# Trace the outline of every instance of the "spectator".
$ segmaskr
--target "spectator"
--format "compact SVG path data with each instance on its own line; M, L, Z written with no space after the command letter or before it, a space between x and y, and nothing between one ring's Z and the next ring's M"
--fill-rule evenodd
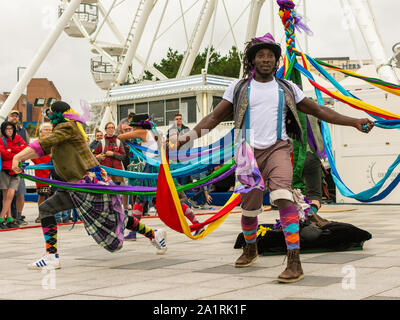
M321 208L322 198L322 172L321 163L320 159L323 159L326 155L324 151L324 147L320 124L319 120L317 118L310 115L307 115L308 120L312 134L312 140L308 140L307 148L306 157L304 164L303 173L303 179L305 183L306 187L306 195L307 199L311 201L311 212L315 213ZM309 142L312 141L312 144Z
M20 178L12 169L12 161L13 157L27 146L24 141L16 132L16 128L15 124L8 121L4 121L1 126L1 131L2 137L0 140L0 151L2 162L2 166L0 174L0 188L3 194L2 209L0 215L0 229L20 227L17 220L15 222L11 214L11 205L15 192L18 188Z
M145 162L136 155L132 153L129 148L128 152L129 158L129 164L125 167L127 171L136 172L143 172L145 166ZM134 130L130 125L131 121L127 121L122 124L121 134L129 133ZM143 216L147 216L149 208L149 202L147 198L144 202L143 209ZM138 185L138 179L134 178L128 178L128 185L133 186ZM128 140L137 144L141 145L142 143L140 139L135 138ZM138 198L138 196L132 196L131 199L132 207ZM141 219L141 215L137 215L136 218ZM155 197L151 202L154 202ZM140 153L142 151L136 150ZM133 119L134 114L131 118ZM131 112L130 117L132 113Z
M130 148L126 143L122 142L124 149L125 154L122 163L124 167L124 170L128 170L128 167L131 162L131 155ZM134 129L129 125L130 123L127 118L123 118L118 126L118 132L121 133L125 133L130 132ZM124 208L125 214L128 214L129 203L129 195L122 195L122 203ZM133 205L134 201L133 196L130 196L131 198L131 202ZM127 178L124 178L124 184L127 185Z
M184 134L190 131L190 128L184 125L182 121L182 114L177 113L174 117L174 124L168 129L167 138L167 139L171 139L171 137L174 141L178 141L179 136ZM184 185L190 182L190 176L185 176L183 177L177 178L177 180L180 185ZM189 141L185 146L180 149L184 150L188 148L192 148L193 146L193 141ZM177 162L179 162L178 158L177 160L176 158Z
M211 195L209 193L209 186L204 186L199 188L201 189L192 197L188 199L189 204L195 208L205 209L206 210L212 208L208 205L211 203L212 199ZM207 176L207 172L202 172L191 176L193 180L199 180L204 178ZM199 203L199 199L200 201L200 206Z
M98 129L96 129L95 135L95 139L90 143L89 147L92 152L94 152L103 139L103 132L102 132Z
M135 113L134 112L130 112L128 116L128 122L131 123L133 119L133 118L135 115Z
M25 180L21 178L19 182L18 188L14 196L12 207L13 208L12 212L12 216L18 221L23 221L25 217L21 215L24 207L26 189ZM25 128L19 126L20 114L19 110L11 110L8 116L8 121L14 124L16 128L16 134L22 138L26 145L28 145L30 141L29 136Z
M124 149L120 141L115 134L115 126L113 122L108 122L105 127L106 133L105 137L101 141L93 153L99 161L101 165L121 170L123 170L122 160L124 159L125 153ZM120 185L123 181L123 177L109 175L115 184Z
M49 185L42 183L36 182L38 197L38 206L45 200L49 197L50 193L50 189ZM39 131L39 140L51 134L52 130L52 124L48 122L41 124ZM50 154L40 158L30 160L35 164L40 164L47 163L51 162L51 158ZM35 170L35 176L45 178L49 178L50 173L50 169L44 169L42 170ZM36 223L40 223L39 215L35 220Z
M134 129L131 131L118 136L123 141L134 139L139 139L142 141L142 145L148 149L153 150L158 150L158 146L157 142L158 138L153 132L154 124L149 119L148 114L144 114L140 115L136 115L130 125ZM139 217L143 215L143 210L144 202L151 200L152 196L138 196L136 199L135 205L133 209L133 214ZM190 220L194 224L199 223L191 208L187 204L183 203L182 206L182 210L186 218ZM156 181L153 179L136 179L136 185L145 186L156 186ZM154 173L158 171L158 167L154 166L149 163L146 163L142 171L146 173ZM158 159L159 155L144 150L143 153L147 158L145 159ZM136 240L136 234L131 232L125 237L125 240ZM195 230L195 235L197 235L204 231L204 229Z

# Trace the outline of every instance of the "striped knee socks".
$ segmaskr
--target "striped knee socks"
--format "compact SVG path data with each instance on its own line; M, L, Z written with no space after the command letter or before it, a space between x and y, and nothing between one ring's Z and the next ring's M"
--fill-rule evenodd
M200 222L197 220L195 215L191 208L186 204L184 203L183 202L182 207L183 212L187 219L188 219L193 223L191 224L196 224Z
M143 202L136 202L134 205L132 213L133 217L134 216L138 219L140 220L143 214Z
M280 216L280 220L284 234L285 238L286 245L288 250L300 249L299 225L299 219L298 212L295 206L292 205L285 208L279 210Z
M46 247L46 252L49 254L56 254L57 252L57 225L56 220L54 216L50 216L52 217L46 217L41 219L41 222L43 234L45 239Z
M128 219L129 219L127 224L126 228L132 231L137 232L141 234L150 239L150 240L154 238L154 230L143 223L142 223L134 216L129 216Z
M246 243L252 243L256 242L257 237L258 219L257 217L246 217L242 215L241 222L242 229L243 233Z

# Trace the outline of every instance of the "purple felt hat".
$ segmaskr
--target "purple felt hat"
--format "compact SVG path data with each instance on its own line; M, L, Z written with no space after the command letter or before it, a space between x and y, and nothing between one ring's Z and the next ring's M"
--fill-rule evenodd
M261 49L267 48L273 51L275 55L277 61L278 61L281 55L281 48L279 44L275 42L275 40L271 34L269 33L268 33L261 37L259 37L253 38L251 42L251 46L247 49L246 54L247 57L250 62L253 60L257 52Z

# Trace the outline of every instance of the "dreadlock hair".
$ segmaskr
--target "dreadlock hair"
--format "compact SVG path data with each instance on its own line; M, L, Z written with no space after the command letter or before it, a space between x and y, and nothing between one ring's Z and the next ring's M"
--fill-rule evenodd
M256 38L252 38L249 42L246 43L246 47L245 47L242 60L243 66L243 72L242 79L249 79L252 75L252 71L254 68L253 62L249 60L247 56L247 52L249 48L253 46L254 44L262 42L262 41ZM276 63L278 66L279 62L279 59L277 59ZM277 69L276 67L274 74L275 75L277 71Z
M248 49L255 43L260 42L262 42L261 41L254 38L248 42L246 43L246 47L245 47L242 60L243 66L243 73L242 78L245 79L249 79L252 74L251 72L254 67L251 61L248 59L247 54Z

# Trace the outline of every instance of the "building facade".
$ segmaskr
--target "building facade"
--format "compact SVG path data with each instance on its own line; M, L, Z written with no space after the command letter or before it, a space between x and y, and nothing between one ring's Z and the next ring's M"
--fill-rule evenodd
M12 109L20 111L20 120L22 123L31 122L43 121L42 115L44 110L53 102L57 100L61 100L61 96L58 91L53 82L45 78L33 78L29 83L27 87L26 94L22 94L15 105ZM10 92L4 92L0 96L0 101L3 100L4 101L9 96Z

